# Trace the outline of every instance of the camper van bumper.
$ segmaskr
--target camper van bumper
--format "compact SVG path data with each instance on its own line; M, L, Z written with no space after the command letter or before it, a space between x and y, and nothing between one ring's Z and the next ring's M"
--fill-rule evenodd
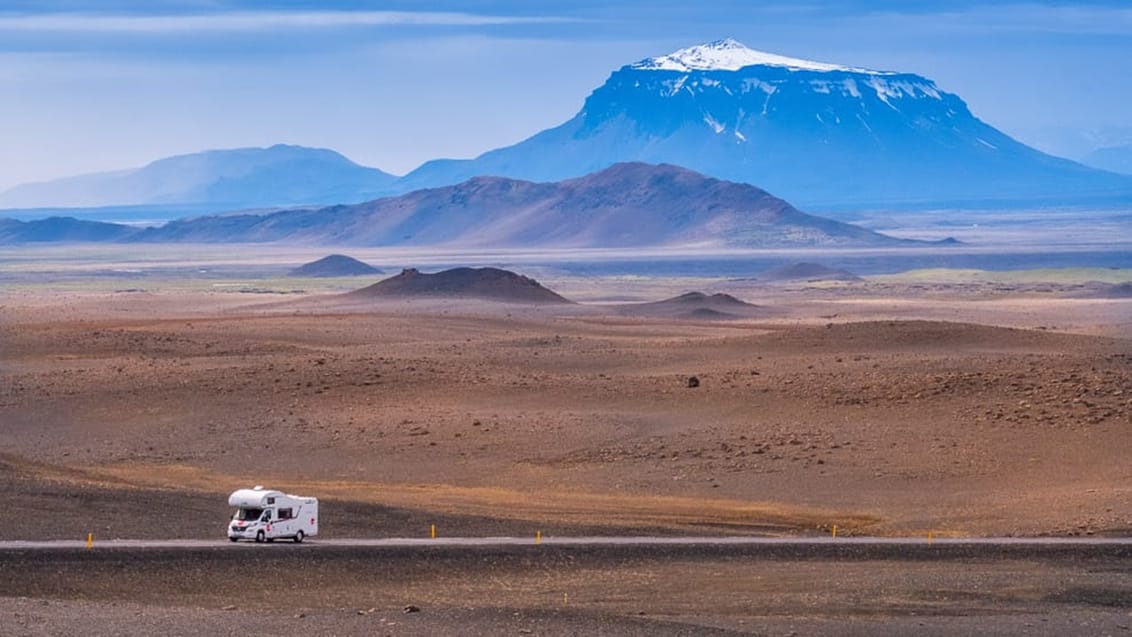
M254 539L256 536L257 527L250 525L243 527L230 526L228 532L228 537L231 539L238 539L245 538Z

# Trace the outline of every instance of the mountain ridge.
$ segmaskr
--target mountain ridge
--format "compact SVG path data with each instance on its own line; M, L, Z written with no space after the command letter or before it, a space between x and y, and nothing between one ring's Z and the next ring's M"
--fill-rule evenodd
M418 191L359 204L258 216L209 217L178 222L142 233L142 240L211 240L217 236L238 233L249 241L294 241L350 245L460 245L464 247L533 246L574 247L608 247L689 245L799 246L868 245L899 245L905 242L851 225L802 213L786 202L754 186L717 180L676 166L621 163L581 178L552 182L534 182L498 177L475 177L456 185Z
M505 177L539 183L579 178L620 163L673 164L722 180L755 185L806 209L837 217L858 210L883 209L1040 207L1044 205L1107 205L1132 202L1132 175L1118 174L1039 152L976 117L962 99L915 73L872 70L789 57L753 50L730 38L623 65L592 91L574 117L514 144L487 151L472 159L433 159L400 177L354 163L333 151L292 146L219 150L164 158L141 168L17 186L0 194L0 208L127 206L138 203L172 205L201 204L201 212L287 206L353 204L384 196L459 184L479 176Z
M534 247L578 248L597 247L810 247L927 245L923 242L892 238L851 224L803 213L787 202L754 186L711 178L676 166L622 163L584 177L558 182L532 182L501 177L475 177L456 185L418 191L357 204L280 211L264 214L229 214L178 219L157 227L136 228L127 236L115 236L114 240L141 242L285 242L320 245L387 246ZM0 240L18 242L25 225L14 222ZM36 240L50 240L41 233Z
M10 208L83 207L146 205L195 204L236 208L337 202L344 199L356 202L386 193L397 177L379 170L359 165L333 150L281 144L263 148L253 147L211 150L166 157L137 168L79 175L60 179L19 185L0 193L0 207Z

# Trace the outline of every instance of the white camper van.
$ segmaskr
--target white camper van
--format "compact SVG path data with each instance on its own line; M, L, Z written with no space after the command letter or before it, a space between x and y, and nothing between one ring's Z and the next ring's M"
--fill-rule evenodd
M252 489L239 489L229 496L229 505L237 509L228 527L228 538L234 542L242 538L253 539L257 542L270 542L277 538L288 538L299 544L306 537L318 535L318 498L296 496L273 490L266 490L261 486L256 486Z

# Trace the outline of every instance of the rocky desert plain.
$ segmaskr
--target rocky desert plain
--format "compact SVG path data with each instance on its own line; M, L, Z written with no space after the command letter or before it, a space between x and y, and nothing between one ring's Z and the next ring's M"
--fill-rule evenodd
M0 265L0 478L5 498L2 540L93 540L93 549L0 550L0 633L17 635L286 634L383 635L629 634L633 635L814 634L1128 634L1132 625L1132 549L1003 549L996 554L932 545L929 537L1128 537L1132 530L1132 299L1120 291L1129 270L1010 273L917 272L840 280L769 282L755 278L580 275L545 267L513 267L571 302L510 302L457 296L391 296L356 292L401 270L380 259L385 274L322 279L240 276L240 267L264 264L255 250L213 255L214 264L150 262L123 269L111 254L5 250ZM829 546L820 550L666 546L357 548L318 544L329 539L450 537L713 536L833 537L922 537L923 543L897 550ZM255 484L321 498L321 534L305 544L227 544L228 492ZM125 551L111 546L119 538L216 540L217 547Z

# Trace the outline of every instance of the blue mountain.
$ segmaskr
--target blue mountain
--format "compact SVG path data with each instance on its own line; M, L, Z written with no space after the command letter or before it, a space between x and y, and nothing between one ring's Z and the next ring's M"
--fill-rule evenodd
M1132 179L1048 155L1023 144L975 117L963 100L920 75L853 68L790 58L754 51L729 38L621 67L587 98L581 111L564 124L539 133L515 145L491 151L471 160L429 161L397 182L402 190L456 183L476 175L494 175L546 182L579 176L625 161L675 164L721 179L754 184L805 209L832 210L859 208L1087 201L1121 198L1132 200Z
M377 169L361 166L334 151L289 145L277 145L266 148L245 148L210 151L164 158L137 169L84 175L46 182L20 185L0 194L0 208L78 207L189 204L206 205L210 209L308 204L353 203L372 199L385 193L395 177Z
M1109 146L1093 150L1081 160L1084 164L1101 169L1124 174L1132 175L1132 144Z

